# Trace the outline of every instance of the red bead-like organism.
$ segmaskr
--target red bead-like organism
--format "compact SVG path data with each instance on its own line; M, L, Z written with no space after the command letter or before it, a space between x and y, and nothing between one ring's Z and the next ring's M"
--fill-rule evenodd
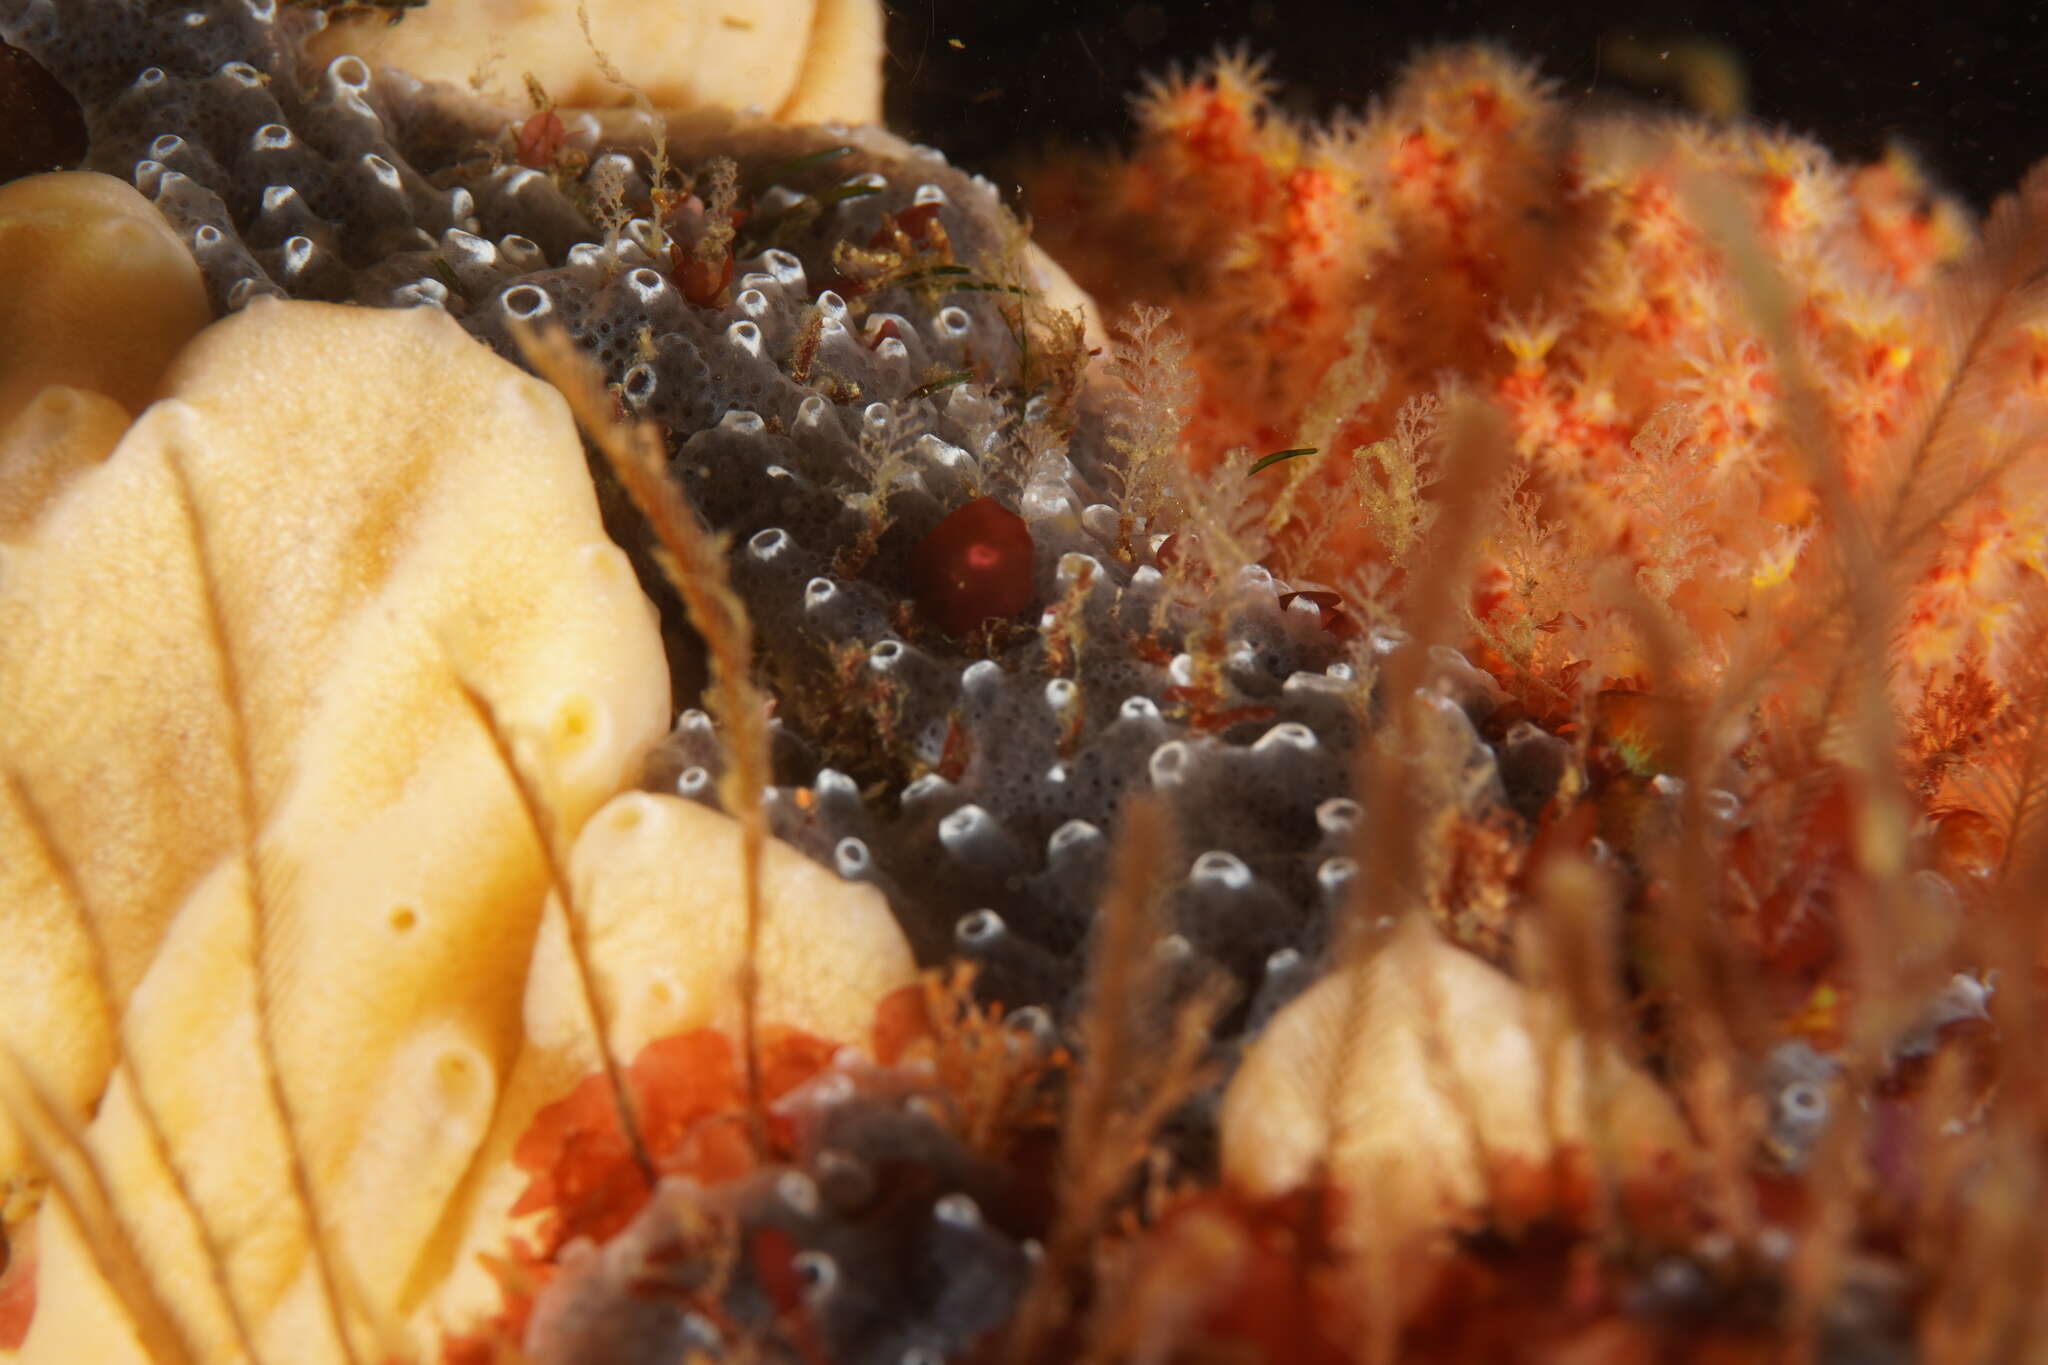
M989 496L972 500L943 519L918 546L911 564L911 590L924 617L953 634L967 634L992 619L1014 616L1031 605L1033 541L1024 520Z
M547 170L567 144L566 127L552 108L538 110L523 123L515 139L515 158L520 165L535 170Z

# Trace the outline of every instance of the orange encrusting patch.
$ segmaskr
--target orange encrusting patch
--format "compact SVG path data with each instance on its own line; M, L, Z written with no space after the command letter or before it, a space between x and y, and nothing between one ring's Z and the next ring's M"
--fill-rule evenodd
M1357 1339L1356 1276L1336 1251L1334 1241L1341 1195L1319 1186L1271 1199L1257 1200L1226 1190L1206 1191L1188 1198L1171 1210L1147 1238L1142 1262L1169 1276L1184 1258L1175 1252L1193 1246L1203 1249L1205 1306L1195 1336L1220 1348L1253 1351L1256 1358L1314 1365L1341 1365L1355 1358L1350 1344ZM1144 1294L1148 1286L1141 1272L1133 1297Z
M592 1074L562 1099L542 1109L514 1147L513 1162L531 1178L512 1211L516 1215L541 1214L533 1238L514 1241L507 1260L491 1266L504 1289L504 1307L497 1317L472 1332L449 1336L442 1345L444 1365L488 1365L519 1357L504 1350L522 1338L536 1298L554 1274L554 1260L569 1242L582 1236L600 1244L625 1228L652 1197L624 1134L610 1088L602 1075ZM706 1027L657 1040L644 1047L623 1073L647 1153L658 1176L684 1176L710 1186L738 1178L774 1155L757 1150L750 1125L744 1071L735 1045L724 1033ZM769 1029L760 1041L762 1099L769 1103L826 1069L838 1045L794 1030ZM789 1143L788 1120L770 1113L763 1120L772 1147Z
M36 1303L36 1265L33 1257L17 1252L0 1273L0 1350L17 1350L25 1338L34 1316Z
M530 1178L512 1213L541 1215L531 1238L514 1241L505 1260L491 1265L504 1291L504 1309L476 1330L444 1339L443 1365L497 1365L520 1356L505 1349L522 1338L536 1298L549 1281L562 1248L580 1236L600 1244L625 1228L652 1197L624 1135L608 1084L595 1073L539 1113L514 1147L513 1162ZM650 1042L625 1068L624 1077L648 1156L658 1176L683 1176L709 1187L735 1180L762 1164L787 1158L795 1144L791 1119L772 1110L774 1102L827 1069L840 1044L792 1029L771 1027L763 1031L759 1052L766 1152L756 1148L741 1057L730 1036L705 1027ZM885 1065L931 1034L924 985L895 990L878 1004L871 1044Z
M707 1185L737 1179L764 1158L750 1137L743 1069L732 1040L716 1029L699 1029L649 1043L626 1069L625 1078L648 1155L659 1175L686 1175ZM608 1087L601 1076L590 1076L563 1099L543 1109L515 1148L513 1161L533 1178L513 1210L515 1214L544 1213L536 1251L545 1258L579 1235L601 1242L622 1230L651 1195L634 1161ZM802 1033L769 1030L761 1045L762 1099L769 1103L826 1068L837 1045ZM787 1121L770 1114L767 1120L770 1143L785 1144Z
M1625 1303L1636 1281L1630 1266L1603 1258L1602 1208L1624 1211L1636 1236L1677 1246L1692 1231L1692 1191L1679 1168L1626 1183L1605 1206L1590 1156L1574 1147L1547 1164L1505 1159L1492 1175L1498 1198L1492 1243L1482 1250L1447 1240L1434 1254L1403 1256L1378 1282L1358 1249L1346 1246L1347 1205L1371 1191L1341 1191L1319 1182L1277 1197L1258 1198L1226 1186L1188 1194L1171 1206L1137 1245L1138 1274L1124 1295L1136 1303L1172 1293L1171 1282L1197 1267L1203 1272L1201 1307L1183 1339L1252 1359L1334 1365L1356 1360L1372 1315L1392 1320L1400 1360L1440 1365L1490 1365L1499 1360L1702 1361L1682 1340L1697 1328L1662 1332ZM1571 1354L1583 1342L1639 1342L1649 1355ZM1387 1300L1368 1305L1365 1286L1376 1284Z

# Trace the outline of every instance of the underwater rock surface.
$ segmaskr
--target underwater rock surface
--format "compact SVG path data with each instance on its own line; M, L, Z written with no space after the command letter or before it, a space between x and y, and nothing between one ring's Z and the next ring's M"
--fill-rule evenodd
M458 1125L428 1122L403 1086L389 1106L446 1138L444 1179L386 1235L365 1306L313 1288L318 1236L291 1241L294 1287L262 1333L375 1338L386 1310L451 1363L744 1358L922 1364L1008 1345L1017 1359L1071 1358L1140 1336L1279 1359L1346 1360L1407 1315L1479 1359L1496 1289L1569 1342L1546 1359L1644 1361L1703 1323L1753 1335L1814 1328L1826 1359L1908 1359L1906 1216L1885 1205L1835 1286L1787 1267L1854 1221L1823 1175L1860 1141L1873 1170L1917 1199L1932 1142L1984 1132L1953 1038L1990 1032L1994 954L1970 927L2019 818L1930 803L1981 746L2025 742L2023 673L1936 677L2002 585L1997 554L1940 561L1950 609L1913 651L1942 729L1912 796L1885 788L1870 735L1737 699L1727 733L1693 734L1727 650L1667 671L1684 632L1747 648L1772 608L1837 589L1830 508L1807 496L1783 374L1713 225L1665 181L1672 155L1765 191L1766 261L1815 259L1823 288L1791 313L1834 347L1822 374L1868 452L1919 460L1961 375L1960 424L2035 401L2042 330L1981 366L1942 338L1929 282L1990 262L2025 280L2024 203L1983 239L1902 160L1845 183L1822 151L1776 134L1570 115L1530 70L1484 48L1429 55L1369 119L1319 130L1287 118L1246 59L1154 85L1136 152L1045 182L1075 201L1071 262L1131 312L1104 335L984 181L874 127L792 127L702 110L562 109L537 81L514 109L342 55L308 64L321 7L0 0L0 38L36 60L84 109L92 167L130 186L225 333L289 312L428 329L480 363L527 365L529 334L559 328L602 372L602 406L661 432L663 468L719 542L772 707L769 783L735 794L699 642L658 571L661 549L608 467L591 460L611 589L631 598L681 717L564 857L505 740L492 782L535 887L557 856L538 953L481 927L445 956L492 955L504 1018ZM0 1351L21 1322L20 1284L75 1303L95 1234L47 1215L50 1277L0 1279ZM641 748L674 714L654 682L630 733L570 707L548 733ZM1828 610L1782 618L1839 681L1870 662ZM754 800L777 838L758 922L741 876ZM1705 495L1730 451L1776 480ZM1856 914L1912 931L1860 958ZM358 1095L335 1066L321 1105L354 1121ZM321 1221L277 1192L265 1230ZM1956 1120L1911 1114L1932 1072ZM658 654L627 565L663 611ZM1553 269L1566 238L1605 273ZM516 550L524 516L475 533ZM375 932L433 925L409 904ZM49 1312L31 1349L65 1354ZM101 1111L134 1127L138 1091Z

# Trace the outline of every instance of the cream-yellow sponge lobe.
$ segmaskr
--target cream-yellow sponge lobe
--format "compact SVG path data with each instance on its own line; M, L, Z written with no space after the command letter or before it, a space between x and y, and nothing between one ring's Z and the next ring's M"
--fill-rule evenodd
M1220 1120L1225 1177L1256 1195L1279 1195L1324 1174L1345 1194L1353 1233L1392 1248L1468 1222L1486 1211L1510 1179L1553 1171L1553 1163L1576 1148L1616 1180L1689 1149L1686 1129L1661 1089L1611 1047L1553 1026L1552 1005L1483 960L1449 943L1419 914L1406 921L1365 961L1326 977L1282 1010L1250 1048L1225 1097Z
M615 1054L630 1057L655 1039L696 1027L722 1028L737 1037L741 1021L736 983L745 954L745 905L739 825L728 817L681 798L634 792L616 797L587 823L571 861L574 892ZM755 961L761 1021L853 1043L867 1038L879 999L916 977L910 949L883 897L870 885L845 881L787 844L769 840L762 859L762 918ZM544 926L535 971L536 986L560 973L558 924ZM530 999L527 1023L538 1043L561 1027L582 1031L570 1018L547 1019Z
M442 313L259 301L187 346L153 404L102 462L72 474L23 534L0 546L0 752L24 799L1 808L0 1038L82 1115L125 1206L144 1210L145 1255L206 1358L231 1358L228 1323L199 1270L205 1261L140 1125L131 1076L108 1088L112 1046L97 1007L87 922L103 942L131 1059L192 1193L224 1247L236 1295L271 1359L330 1359L280 1126L261 1079L255 967L259 962L278 1068L313 1185L331 1212L354 1300L390 1313L448 1194L466 1173L522 1039L521 1005L547 878L537 842L508 774L453 679L459 666L531 752L567 835L628 780L667 722L668 679L655 616L622 553L605 539L580 440L558 395L489 352ZM102 1313L62 1289L98 1281L62 1268L80 1246L49 1218L41 1240L40 1303L23 1360L124 1359L74 1338ZM24 1150L0 1127L0 1178L24 1177ZM254 880L241 857L244 799L257 829Z
M78 472L99 463L113 450L129 424L130 414L111 398L88 390L53 384L43 389L8 421L0 424L0 544L18 537L30 530L43 508Z
M5 428L49 385L62 385L102 394L133 415L155 396L162 375L177 352L212 316L193 255L150 202L124 181L96 172L53 172L0 184L0 345L0 430Z
M596 107L627 104L635 90L662 109L752 109L785 122L874 122L880 120L882 23L877 0L472 0L426 6L393 25L376 13L338 22L311 42L308 54L321 61L350 52L377 66L399 68L418 78L463 85L478 75L524 102L521 79L530 73L551 100L569 107ZM578 9L589 19L587 37Z

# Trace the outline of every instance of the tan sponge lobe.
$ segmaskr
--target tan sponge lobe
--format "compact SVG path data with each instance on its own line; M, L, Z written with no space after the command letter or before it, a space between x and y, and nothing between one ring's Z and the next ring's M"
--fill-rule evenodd
M95 172L54 172L0 184L0 293L0 431L4 431L46 386L63 385L105 395L133 415L156 395L160 378L177 352L212 316L194 256L150 202L122 180Z
M537 843L508 775L453 679L458 665L535 751L566 835L630 778L667 721L668 680L654 613L620 551L605 540L580 441L558 395L479 346L443 313L259 301L189 345L153 404L103 462L76 473L0 556L0 751L83 894L80 906L21 808L0 812L0 866L8 879L0 944L1 1038L81 1114L100 1106L90 1133L124 1198L174 1209L124 1080L101 1102L111 1063L82 915L103 940L132 1058L196 1202L218 1226L244 1313L291 1359L319 1359L304 1243L273 1108L263 1100L251 957L260 957L277 1060L314 1185L339 1209L336 1236L361 1293L391 1307L440 1206L467 1169L522 1037L521 1006L546 881ZM104 1342L71 1339L107 1314L91 1278L61 1269L77 1246L44 1219L42 1299L23 1359L103 1359ZM224 1344L228 1326L200 1278L188 1224L169 1214L149 1223L147 1259L191 1292L172 1296L196 1341ZM239 856L244 747L263 887L254 904ZM27 1169L12 1130L0 1129L0 1177L19 1181Z

